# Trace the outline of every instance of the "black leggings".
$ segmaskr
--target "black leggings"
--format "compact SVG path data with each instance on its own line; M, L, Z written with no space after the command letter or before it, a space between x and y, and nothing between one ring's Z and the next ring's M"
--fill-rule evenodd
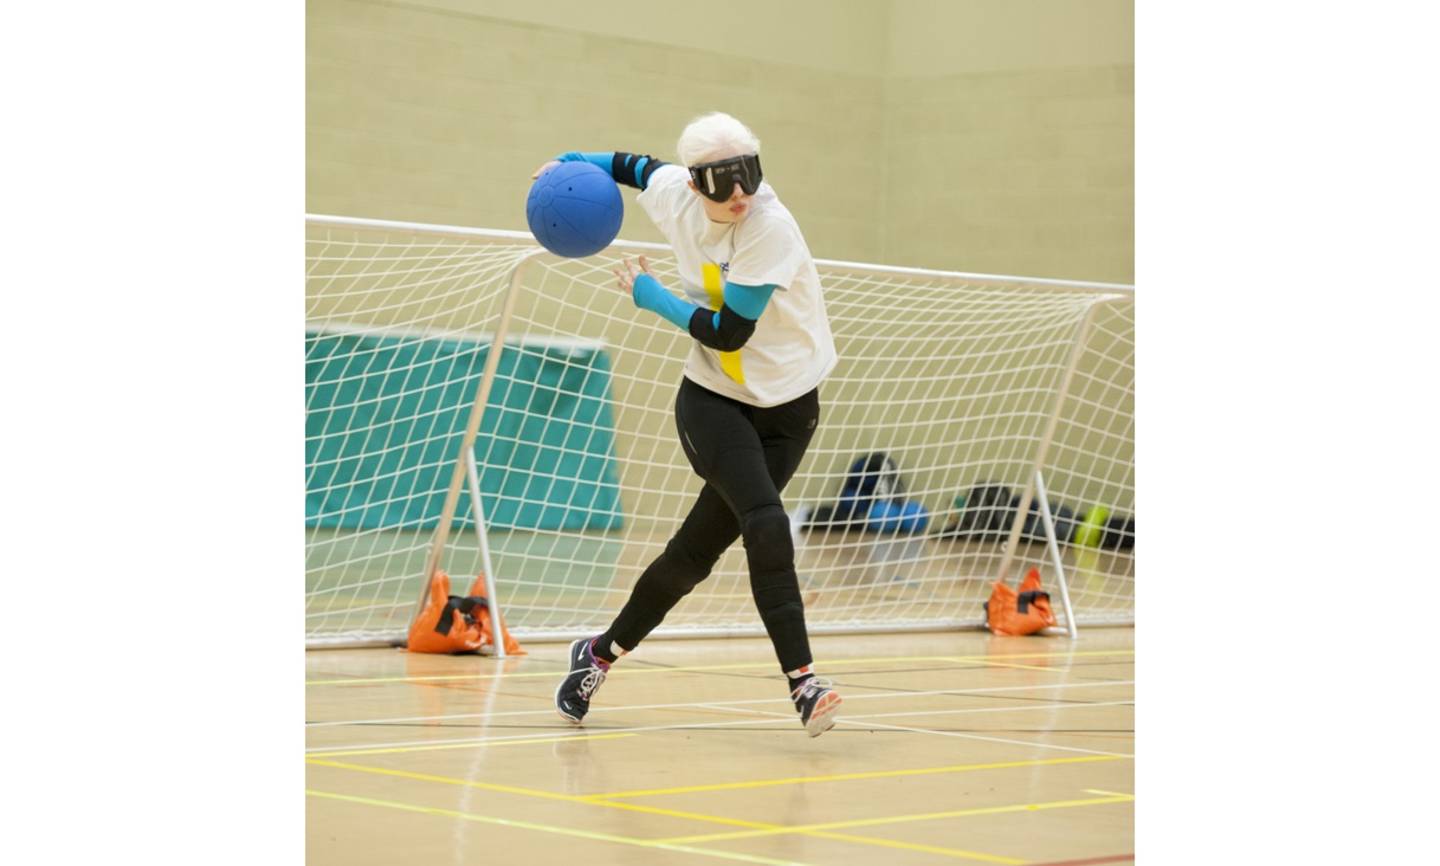
M706 481L695 503L662 554L643 571L627 602L604 636L630 651L658 625L674 605L709 575L719 558L739 536L744 540L754 599L783 671L792 671L812 662L797 576L788 516L783 508L779 494L796 471L819 422L818 392L814 390L792 401L771 408L757 408L713 393L685 378L677 394L675 413L682 449L697 474Z

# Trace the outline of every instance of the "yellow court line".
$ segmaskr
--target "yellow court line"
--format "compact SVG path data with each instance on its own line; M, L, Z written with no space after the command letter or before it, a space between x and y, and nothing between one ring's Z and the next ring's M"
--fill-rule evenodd
M958 772L1118 760L1122 756L1100 755L944 766L935 767L782 778L653 789L639 789L587 795L588 799L614 800L623 798L756 788L772 786L865 779L887 778Z
M507 740L480 740L458 741L451 743L398 747L348 750L330 750L310 752L306 756L331 757L401 753L467 748L490 747L575 740L601 740L637 736L632 733L613 733L611 734L577 735Z
M310 796L383 807L418 813L538 831L590 840L611 842L647 848L667 850L772 866L805 866L797 861L773 859L757 856L698 848L681 844L632 838L616 835L500 818L458 811L307 789L306 794Z
M712 823L756 829L771 829L780 825L689 812L635 804L594 801L583 795L562 794L546 791L398 770L336 762L307 759L307 763L414 780L456 785L486 790L589 805L596 805L623 810Z
M700 822L743 827L763 831L787 830L782 825L634 804L595 799L589 796L561 794L551 792L420 773L321 760L307 759L307 763L323 766L409 779L455 785L553 800L557 800ZM855 843L940 854L974 860L1017 866L1027 861L1012 858L959 849L950 849L900 841L822 831L806 831L802 835Z
M1134 796L1117 794L1110 796L1092 799L1057 801L1034 804L1019 804L942 812L892 816L797 826L763 831L759 830L668 838L662 841L673 843L686 843L728 840L795 833L807 833L826 830L980 815L1054 809L1134 801Z
M1021 653L976 656L918 656L839 659L829 663L835 667L857 664L902 663L909 662L967 662L986 663L994 659L1059 658L1097 656L1134 655L1134 649ZM562 670L489 674L478 674L307 680L306 686L411 683L552 677L558 676ZM775 669L775 662L759 662L716 665L702 665L650 668L622 667L618 665L610 670L608 676L752 669Z
M576 795L556 793L541 790L420 773L310 758L306 758L306 763L314 765L408 779L458 785L477 789L571 802L584 799Z
M937 854L984 862L1002 864L1006 866L1021 866L1029 861L1015 858L988 854L962 849L945 848L936 846L879 838L820 831L809 831L801 835L840 841L860 843L905 850Z

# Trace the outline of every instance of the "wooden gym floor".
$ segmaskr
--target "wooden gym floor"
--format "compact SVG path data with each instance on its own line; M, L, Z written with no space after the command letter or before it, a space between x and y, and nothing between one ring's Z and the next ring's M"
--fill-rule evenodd
M307 860L308 864L471 864L499 858L520 864L661 864L714 862L844 864L984 863L1084 866L1133 861L1133 629L1092 629L1073 642L1063 637L1001 638L978 632L813 637L818 672L834 681L844 700L838 726L815 740L803 734L767 640L651 640L615 666L580 728L557 717L551 699L565 665L565 644L531 644L528 655L509 659L412 655L393 648L307 652Z

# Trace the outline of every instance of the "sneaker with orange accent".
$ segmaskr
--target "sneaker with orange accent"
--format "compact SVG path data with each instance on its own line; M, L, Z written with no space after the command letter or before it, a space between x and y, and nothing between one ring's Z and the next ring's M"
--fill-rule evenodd
M808 735L813 738L834 727L836 713L841 703L841 698L832 690L833 682L813 676L805 678L792 692L791 696Z

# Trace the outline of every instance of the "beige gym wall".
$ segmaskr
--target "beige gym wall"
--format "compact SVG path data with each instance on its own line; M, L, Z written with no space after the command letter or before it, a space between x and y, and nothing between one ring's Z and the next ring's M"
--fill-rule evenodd
M354 0L311 0L308 13L308 210L315 212L524 230L524 200L534 168L564 150L631 150L674 161L674 144L683 125L702 111L719 109L741 116L762 138L768 175L800 220L816 255L874 261L879 255L880 183L869 167L881 144L881 80L878 74L815 66L853 36L883 25L883 17L872 13L809 45L814 57L785 51L788 42L804 41L798 10L828 6L816 0L798 4L764 44L751 41L745 52L700 50L685 43L695 16L656 13L668 4L608 1L599 17L594 3L550 3L549 7L576 10L573 24L646 33L644 39L598 30L565 29L517 18L524 4L434 0L412 5ZM736 24L726 43L742 42L743 22L777 20L763 0L727 4ZM634 191L626 188L626 219L620 236L636 240L663 240L634 204ZM822 182L829 178L859 179L838 187Z
M1133 282L1133 8L1131 0L891 0L888 59L884 77L885 148L892 156L883 199L882 258L891 263L959 270L1119 282Z
M1125 282L1133 280L1133 12L1130 0L733 0L724 4L492 0L310 0L307 7L307 209L311 212L524 230L524 200L533 168L559 151L627 149L673 159L674 140L687 120L706 109L726 110L749 122L763 141L767 175L799 221L818 257L924 267ZM625 238L661 241L626 191Z

